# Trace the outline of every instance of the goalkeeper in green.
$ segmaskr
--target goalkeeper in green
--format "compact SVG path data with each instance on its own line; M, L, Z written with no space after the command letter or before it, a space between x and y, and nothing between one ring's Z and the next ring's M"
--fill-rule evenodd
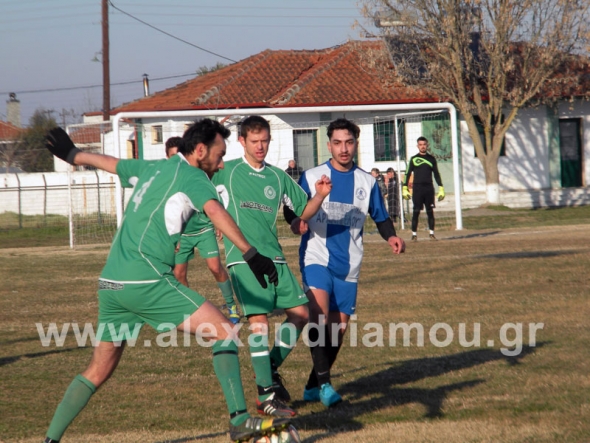
M423 205L425 206L428 219L428 224L430 232L429 236L431 240L437 240L434 235L435 221L433 208L435 208L435 193L433 185L433 175L439 188L436 196L439 202L444 199L445 193L435 157L428 153L428 140L422 136L417 139L417 146L419 153L411 157L407 167L404 185L402 190L403 198L408 200L412 197L413 205L412 228L412 241L417 241L417 230L420 213ZM413 173L413 193L408 192L408 184Z

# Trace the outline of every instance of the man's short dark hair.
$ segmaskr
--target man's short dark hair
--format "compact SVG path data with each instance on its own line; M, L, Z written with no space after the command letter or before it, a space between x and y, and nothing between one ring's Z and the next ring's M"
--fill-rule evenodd
M428 143L428 139L426 137L422 136L420 136L419 138L418 136L417 142L424 141L424 142Z
M183 154L191 154L199 143L203 143L209 148L212 146L218 133L226 140L232 132L217 121L207 118L199 120L195 121L183 134L181 146L179 146L179 151Z
M270 134L270 125L268 121L262 117L258 115L253 115L244 119L240 124L240 136L247 139L247 133L250 132L258 133L259 132L266 129Z
M175 147L179 149L180 151L180 146L182 142L182 138L177 136L173 136L175 137L171 137L166 141L165 145L165 149L166 155L168 158L169 151L170 149Z
M356 124L349 120L344 118L338 118L330 123L327 129L327 134L329 139L331 139L332 135L335 130L347 130L353 135L355 139L358 139L360 134L360 128Z

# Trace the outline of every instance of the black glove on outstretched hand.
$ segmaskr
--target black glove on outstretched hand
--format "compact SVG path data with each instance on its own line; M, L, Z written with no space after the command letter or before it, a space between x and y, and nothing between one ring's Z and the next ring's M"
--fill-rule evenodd
M60 127L55 127L49 131L45 138L46 140L45 146L52 154L70 164L74 165L74 158L81 150L76 147L66 132Z
M271 259L258 253L257 249L252 246L243 256L244 260L245 260L254 274L260 284L263 288L267 288L267 283L264 276L268 276L268 281L276 286L278 285L278 273L274 263Z

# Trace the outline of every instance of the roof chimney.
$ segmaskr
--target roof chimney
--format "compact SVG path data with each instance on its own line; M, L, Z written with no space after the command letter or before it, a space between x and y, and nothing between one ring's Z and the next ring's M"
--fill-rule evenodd
M148 74L143 74L143 79L144 97L150 96L149 95L149 83Z
M21 116L20 103L17 99L15 93L9 93L9 100L5 103L7 103L7 121L13 125L20 128L21 126Z

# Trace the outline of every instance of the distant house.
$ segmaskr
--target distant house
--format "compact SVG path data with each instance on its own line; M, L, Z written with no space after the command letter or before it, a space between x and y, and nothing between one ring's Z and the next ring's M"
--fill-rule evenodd
M210 110L227 110L227 115L222 118L235 133L240 118L248 114L248 108L291 108L293 113L268 116L274 126L268 161L284 169L292 157L305 169L323 162L327 159L325 125L344 113L297 113L297 108L327 106L353 106L383 104L411 104L418 113L426 104L444 101L429 91L412 89L403 85L387 85L364 58L363 53L377 48L381 43L374 41L352 41L340 46L318 50L267 50L223 68L114 109L112 115L125 112ZM558 100L554 107L541 106L522 110L506 136L504 151L499 161L500 185L502 191L556 189L585 186L590 174L590 121L590 104L581 100ZM389 166L399 168L392 154L395 150L402 155L401 170L405 169L405 160L416 152L416 138L429 130L426 125L406 118L399 146L394 144L395 136L391 123L393 116L350 110L345 116L362 122L362 135L358 164L366 170L376 167L384 171ZM126 151L114 155L151 159L164 157L164 143L168 137L181 134L191 121L185 118L151 118L141 118L141 126L130 127L123 133L128 143ZM465 193L485 191L485 178L464 121L460 121L460 190ZM229 139L227 159L240 156L243 152L235 135ZM451 169L450 158L443 162L443 179L446 189Z
M23 172L19 168L14 166L13 161L16 147L20 136L23 130L13 124L8 122L0 121L0 173L13 172Z

